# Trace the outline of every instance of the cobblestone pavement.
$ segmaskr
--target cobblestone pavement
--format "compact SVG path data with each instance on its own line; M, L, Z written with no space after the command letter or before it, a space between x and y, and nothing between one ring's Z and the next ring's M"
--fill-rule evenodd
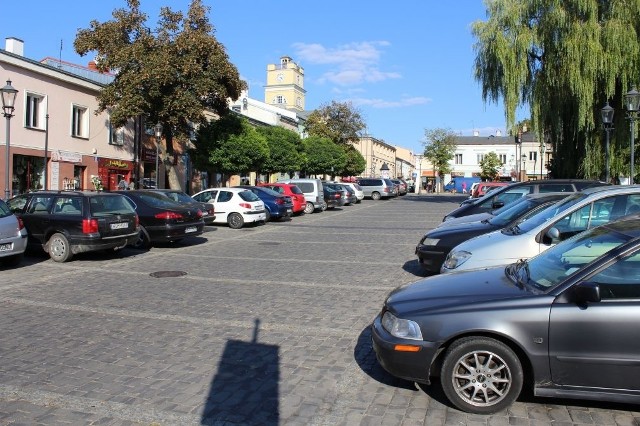
M609 403L540 399L525 395L507 411L491 416L468 415L450 407L436 386L422 387L391 377L380 368L372 351L368 327L390 289L422 277L413 250L422 232L435 226L460 200L460 196L411 195L393 200L373 201L257 227L233 230L223 226L207 227L207 233L173 246L155 247L145 253L126 249L118 254L84 254L65 264L57 264L43 256L27 257L20 268L0 270L0 425L381 425L640 425L640 407Z

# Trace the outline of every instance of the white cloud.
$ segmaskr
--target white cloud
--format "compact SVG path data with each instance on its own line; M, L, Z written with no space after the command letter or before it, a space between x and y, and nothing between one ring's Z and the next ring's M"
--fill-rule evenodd
M369 106L373 108L396 108L407 107L426 104L431 102L431 98L421 97L409 97L398 100L394 100L392 101L380 99L358 98L349 99L354 105L359 106Z

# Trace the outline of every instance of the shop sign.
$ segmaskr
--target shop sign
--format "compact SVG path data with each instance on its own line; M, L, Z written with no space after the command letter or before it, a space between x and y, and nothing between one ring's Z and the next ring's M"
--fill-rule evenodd
M64 162L77 163L82 163L82 154L66 151L59 150L55 150L51 152L51 160L55 162L60 161Z
M106 160L104 164L105 167L113 169L128 169L129 167L128 163L124 161L118 160Z

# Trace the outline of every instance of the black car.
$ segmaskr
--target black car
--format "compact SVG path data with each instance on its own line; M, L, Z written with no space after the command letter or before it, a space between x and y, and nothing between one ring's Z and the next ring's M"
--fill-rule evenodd
M558 244L533 258L509 265L433 276L398 288L390 293L371 327L373 346L379 362L390 374L412 381L428 384L436 376L450 402L459 409L478 414L490 414L507 408L519 395L523 386L531 387L535 396L603 400L639 404L640 400L640 341L638 330L640 319L640 218L636 215L633 219L621 220L590 229Z
M124 196L128 199L138 215L140 223L139 239L132 245L137 248L145 249L150 247L153 243L176 242L185 238L202 234L204 229L204 223L201 210L196 207L182 205L161 194L146 190L130 190L126 191L113 191Z
M415 252L422 267L429 273L439 273L442 265L447 255L454 247L463 242L474 237L507 227L516 220L522 220L536 213L540 210L566 197L567 193L539 193L527 195L497 210L490 217L480 221L464 222L436 228L429 231L423 236L416 247Z
M541 180L518 182L502 187L500 187L471 202L462 205L445 216L443 222L450 219L485 212L500 208L521 197L527 194L533 193L554 192L565 192L569 193L581 191L584 189L595 186L610 185L607 183L594 180L566 179L550 179L546 180Z
M335 209L333 208L344 206L347 200L347 193L343 186L333 183L327 182L323 182L324 199L327 207L327 209Z
M139 229L138 215L124 197L118 194L83 191L38 191L16 196L7 202L14 213L21 218L28 233L28 246L42 247L56 263L70 260L75 253L103 250L118 250L138 240Z
M212 204L208 203L199 202L195 200L190 196L181 190L167 189L150 189L150 191L162 194L174 201L184 205L197 208L201 210L203 220L205 225L213 225L215 218L214 206Z

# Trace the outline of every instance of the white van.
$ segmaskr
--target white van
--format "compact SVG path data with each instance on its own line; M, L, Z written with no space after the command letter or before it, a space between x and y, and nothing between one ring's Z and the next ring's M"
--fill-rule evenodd
M324 210L325 207L323 185L320 179L310 178L296 178L292 179L282 180L278 182L296 184L304 194L306 202L306 205L304 210L305 214L310 214L315 212Z

